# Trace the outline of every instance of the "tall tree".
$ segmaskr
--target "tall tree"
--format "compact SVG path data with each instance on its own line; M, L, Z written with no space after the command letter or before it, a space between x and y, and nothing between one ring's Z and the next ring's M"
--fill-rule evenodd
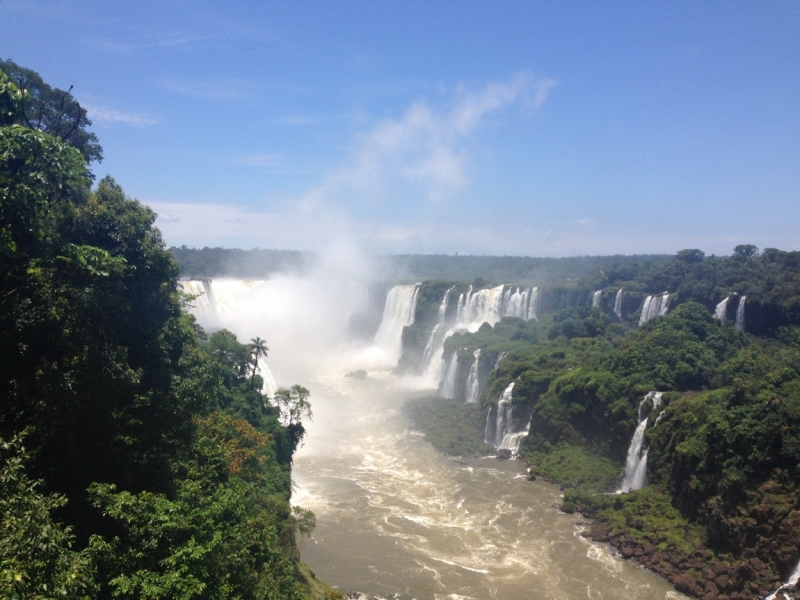
M0 67L25 95L21 100L22 110L20 115L23 122L31 128L44 132L62 140L77 149L88 162L103 160L102 148L96 135L86 129L92 125L87 112L71 94L72 86L66 91L49 86L35 71L20 66L10 60L0 60Z
M254 380L257 370L259 370L258 361L262 356L266 358L269 349L266 345L266 341L258 337L252 339L248 347L252 361L251 384Z

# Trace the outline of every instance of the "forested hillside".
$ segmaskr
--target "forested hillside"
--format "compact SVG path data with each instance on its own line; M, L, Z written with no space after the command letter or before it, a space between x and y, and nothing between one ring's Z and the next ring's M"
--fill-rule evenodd
M305 598L313 592L300 564L294 535L313 529L313 514L290 507L292 454L305 433L300 417L309 417L308 391L299 386L265 397L256 363L267 347L259 339L245 345L224 329L208 337L183 308L192 300L177 289L179 269L153 225L156 214L124 193L114 180L106 176L93 187L87 161L103 156L83 110L68 92L49 88L35 73L5 62L21 89L0 72L0 391L0 598Z
M593 538L613 543L623 554L668 577L682 591L701 598L763 598L794 570L800 553L800 253L741 246L728 259L707 258L698 250L682 251L673 260L657 265L619 265L575 284L576 301L528 321L506 317L493 327L485 323L476 333L456 333L446 340L444 353L458 362L456 390L465 387L468 371L482 376L480 402L486 421L475 423L473 405L466 405L460 420L471 437L449 445L450 434L434 417L445 408L413 404L410 415L422 429L437 428L438 444L443 450L476 447L494 426L500 398L513 382L513 431L529 430L518 451L530 464L533 478L544 477L565 487L563 510L580 511L594 518ZM636 429L643 431L644 488L629 492L622 483ZM667 313L639 324L646 295L669 294ZM430 286L446 290L450 284L437 282Z
M671 259L669 255L595 256L558 258L540 258L509 256L421 255L395 255L376 257L379 272L386 281L448 280L465 282L476 280L538 285L561 282L577 281L616 265L620 267L631 265L649 267ZM210 248L195 249L182 246L168 249L179 263L182 277L193 278L231 277L244 278L262 278L278 272L302 272L314 265L318 258L315 253L282 250Z

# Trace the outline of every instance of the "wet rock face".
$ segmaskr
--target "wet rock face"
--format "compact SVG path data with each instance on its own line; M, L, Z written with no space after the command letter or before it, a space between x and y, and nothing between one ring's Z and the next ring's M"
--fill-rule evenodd
M498 459L505 460L509 459L512 457L512 453L510 449L500 449L499 451L498 449L496 456Z

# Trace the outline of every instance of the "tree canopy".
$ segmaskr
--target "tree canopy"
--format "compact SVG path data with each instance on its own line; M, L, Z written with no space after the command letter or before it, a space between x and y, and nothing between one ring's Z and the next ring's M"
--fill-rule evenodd
M52 87L43 81L39 74L32 70L20 66L10 60L0 60L0 71L3 71L22 93L19 120L31 128L43 132L60 139L78 150L88 163L103 160L102 148L96 134L87 130L93 123L88 117L87 112L71 94L71 86L67 91Z

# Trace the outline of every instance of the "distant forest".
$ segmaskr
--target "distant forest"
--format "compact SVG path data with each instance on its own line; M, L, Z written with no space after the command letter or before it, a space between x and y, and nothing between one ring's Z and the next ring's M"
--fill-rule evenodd
M512 256L432 255L415 255L393 255L381 257L382 264L380 271L388 279L411 282L425 280L471 281L480 278L489 282L537 285L554 282L575 281L614 267L635 264L645 265L667 262L673 255L590 256L562 258L541 258ZM317 262L319 256L312 252L282 250L209 248L195 249L182 246L169 249L179 264L182 277L191 278L218 277L263 278L282 272L305 272Z

